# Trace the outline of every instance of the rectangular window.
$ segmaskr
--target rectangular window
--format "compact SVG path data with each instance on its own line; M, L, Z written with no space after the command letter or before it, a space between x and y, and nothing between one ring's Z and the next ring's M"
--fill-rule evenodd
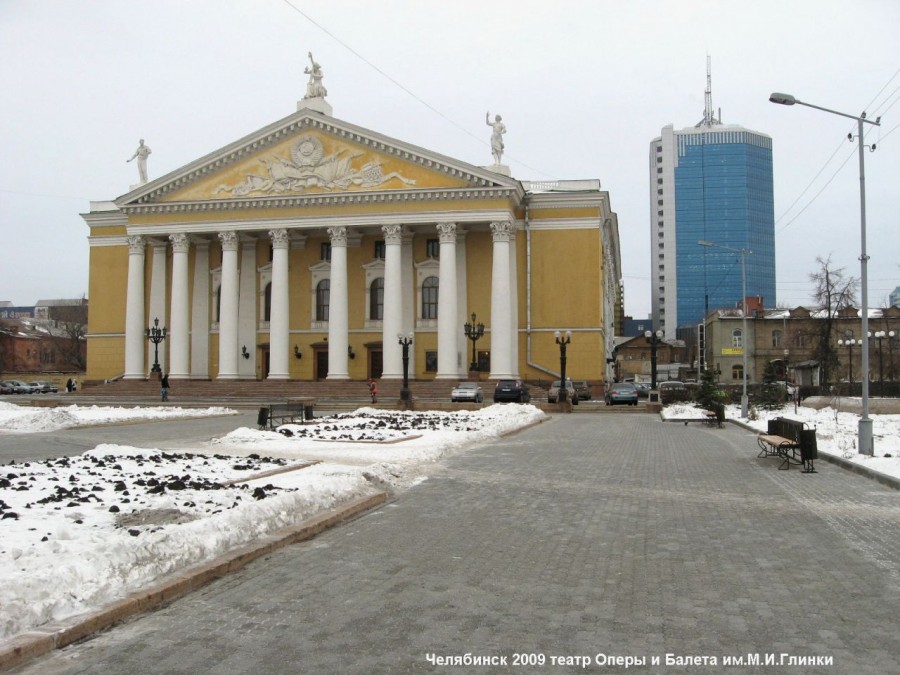
M382 260L385 259L385 240L374 241L374 258Z
M426 256L429 258L433 258L435 259L439 258L440 250L439 239L427 239L426 242Z
M437 351L425 351L425 371L429 373L436 373L438 366L438 360Z
M331 242L323 242L320 247L320 260L325 261L331 261Z

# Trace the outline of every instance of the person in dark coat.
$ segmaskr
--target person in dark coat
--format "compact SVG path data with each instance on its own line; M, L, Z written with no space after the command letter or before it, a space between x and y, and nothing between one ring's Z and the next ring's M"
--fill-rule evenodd
M168 401L169 387L168 375L164 374L161 380L161 401L164 402Z

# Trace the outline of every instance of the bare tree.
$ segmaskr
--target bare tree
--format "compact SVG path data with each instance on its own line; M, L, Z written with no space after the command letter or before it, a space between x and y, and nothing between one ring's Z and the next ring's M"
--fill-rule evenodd
M814 285L813 300L824 315L821 321L817 322L817 333L814 337L813 356L819 361L822 375L822 385L826 386L830 381L830 374L840 365L834 342L834 328L835 320L840 310L856 306L856 299L859 286L859 279L846 274L845 268L834 268L830 254L827 258L817 257L818 270L808 276Z
M58 327L62 328L67 336L64 340L57 343L57 352L61 357L63 368L83 371L86 366L85 342L88 306L86 299L82 298L81 304L75 305L66 305L53 308L52 317L56 322Z

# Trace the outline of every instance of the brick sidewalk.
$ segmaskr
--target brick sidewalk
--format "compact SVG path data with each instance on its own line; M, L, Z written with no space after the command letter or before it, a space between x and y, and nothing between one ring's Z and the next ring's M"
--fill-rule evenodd
M311 541L278 552L170 606L30 665L22 673L175 673L600 672L626 672L623 666L550 666L550 656L645 656L649 665L628 668L628 672L723 672L722 657L756 655L833 657L834 666L733 667L727 673L897 673L900 639L896 626L900 592L900 492L822 461L815 476L777 469L776 459L758 459L754 436L741 428L712 429L664 423L649 415L569 415L452 458L436 466L430 479L381 509ZM546 659L544 667L444 668L428 664L426 654L508 657L522 652ZM718 666L665 667L665 655L717 658Z

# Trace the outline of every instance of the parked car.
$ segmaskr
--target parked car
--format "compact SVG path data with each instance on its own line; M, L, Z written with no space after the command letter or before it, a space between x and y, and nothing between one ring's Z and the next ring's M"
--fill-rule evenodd
M44 381L35 381L35 382L28 383L35 388L35 393L58 393L58 388L50 382Z
M670 380L662 382L658 384L658 389L660 393L660 402L664 405L689 399L689 394L687 386L683 382Z
M607 389L605 396L605 401L606 405L626 404L634 406L638 405L638 391L634 383L623 383L612 383Z
M493 402L513 402L526 403L530 401L530 394L525 384L520 380L510 379L498 380L493 396Z
M12 386L8 382L4 381L0 381L0 395L5 394L10 394L14 393Z
M651 387L651 385L647 383L635 383L635 387L637 388L639 398L648 398Z
M573 383L578 400L591 400L592 396L591 388L587 381L574 381Z
M31 394L35 393L35 387L30 384L17 380L11 380L7 382L12 388L14 394Z
M483 401L483 394L481 386L476 382L461 382L451 391L451 402L474 402L479 403Z
M561 385L559 379L552 382L548 392L548 403L557 403L559 400L559 394ZM577 396L575 388L571 380L567 378L566 382L567 398L569 401L577 404Z

